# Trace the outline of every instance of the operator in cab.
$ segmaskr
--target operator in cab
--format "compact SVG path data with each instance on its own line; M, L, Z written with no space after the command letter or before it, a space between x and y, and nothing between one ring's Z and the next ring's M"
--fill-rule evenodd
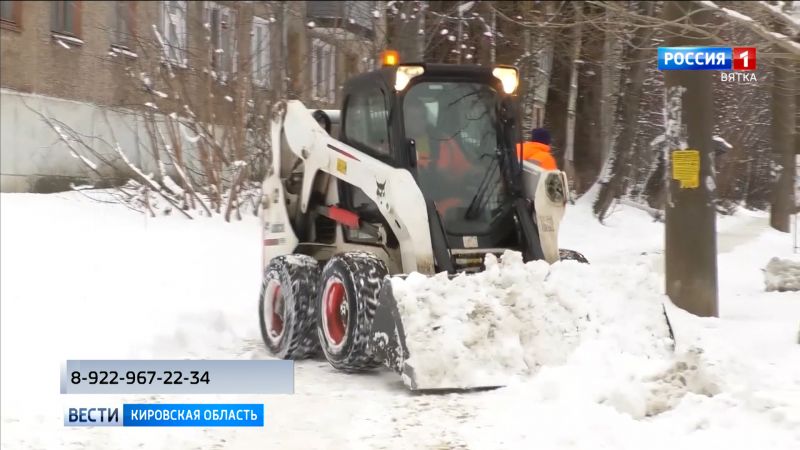
M498 158L499 132L503 130L497 115L498 93L488 84L464 82L424 82L411 86L404 97L402 105L403 110L405 138L414 141L418 182L425 197L432 201L445 222L445 226L463 226L465 221L488 224L498 212L506 194Z
M422 101L415 97L408 97L405 103L405 111L406 137L415 141L418 167L424 170L434 169L454 177L463 177L471 168L459 145L453 138L444 136L437 136L435 132L429 128L426 109Z
M461 198L464 193L462 188L465 177L474 169L465 156L459 145L453 137L445 136L440 133L429 123L427 110L423 102L415 96L408 96L404 103L405 128L406 138L414 140L415 144L416 156L421 186L431 195L436 203L437 210L442 214L451 207L464 204L465 200Z

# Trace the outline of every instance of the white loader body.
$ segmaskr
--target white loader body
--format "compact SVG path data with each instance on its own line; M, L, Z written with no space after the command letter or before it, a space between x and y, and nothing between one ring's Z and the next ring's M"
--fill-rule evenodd
M429 222L425 199L413 176L408 170L395 168L364 153L330 136L318 123L307 108L297 99L278 104L272 121L272 164L263 183L261 218L263 234L263 267L267 266L272 258L297 252L298 245L317 246L322 255L332 255L343 251L362 250L372 252L386 263L392 274L418 272L431 275L435 272ZM338 204L337 179L357 187L376 204L399 242L399 249L345 242L341 227L337 227L335 242L331 244L301 243L292 225L292 218L307 214L313 190L326 192L325 204L331 206ZM551 263L559 261L558 228L565 211L567 188L566 175L560 171L547 171L526 160L523 164L524 193L535 205L534 221L537 225L542 249L546 260ZM286 192L289 178L299 176L301 180L299 192L293 193ZM470 249L472 254L480 251L499 252L504 249ZM337 116L336 112L328 112L328 116ZM380 230L385 237L386 230Z

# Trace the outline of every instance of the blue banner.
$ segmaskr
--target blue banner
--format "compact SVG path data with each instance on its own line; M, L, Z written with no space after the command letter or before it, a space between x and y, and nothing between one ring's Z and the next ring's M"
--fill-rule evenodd
M732 70L732 48L728 47L658 47L658 69L662 71L667 70Z
M264 404L123 404L122 426L127 427L264 427Z

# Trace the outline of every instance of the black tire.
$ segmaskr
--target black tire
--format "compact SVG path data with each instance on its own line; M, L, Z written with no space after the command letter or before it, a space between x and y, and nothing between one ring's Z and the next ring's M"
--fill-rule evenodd
M316 332L316 307L317 287L319 283L319 268L316 260L308 256L295 254L273 258L265 271L259 299L259 319L262 337L267 348L273 355L282 359L299 360L319 354L319 343ZM276 298L277 292L281 296Z
M364 371L380 366L382 362L373 355L368 346L369 335L378 300L382 282L388 271L384 262L369 254L361 252L351 252L337 255L330 259L322 271L317 298L317 323L318 337L323 353L330 364L336 369L353 372Z
M582 254L576 251L567 249L559 249L559 256L561 260L573 260L577 261L581 263L589 264L588 259Z

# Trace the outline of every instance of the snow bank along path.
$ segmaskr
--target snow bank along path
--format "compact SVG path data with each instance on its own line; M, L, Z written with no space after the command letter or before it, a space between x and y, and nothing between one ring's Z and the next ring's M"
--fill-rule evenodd
M565 260L550 267L545 261L523 263L521 253L508 251L499 260L493 255L486 255L486 271L475 274L463 274L451 279L444 273L431 278L415 273L406 278L393 277L392 285L406 332L410 358L405 362L413 368L417 384L429 388L458 388L507 385L535 373L540 367L565 364L580 346L590 347L595 351L637 359L668 358L672 345L662 307L663 297L658 294L657 279L647 266L593 266Z

